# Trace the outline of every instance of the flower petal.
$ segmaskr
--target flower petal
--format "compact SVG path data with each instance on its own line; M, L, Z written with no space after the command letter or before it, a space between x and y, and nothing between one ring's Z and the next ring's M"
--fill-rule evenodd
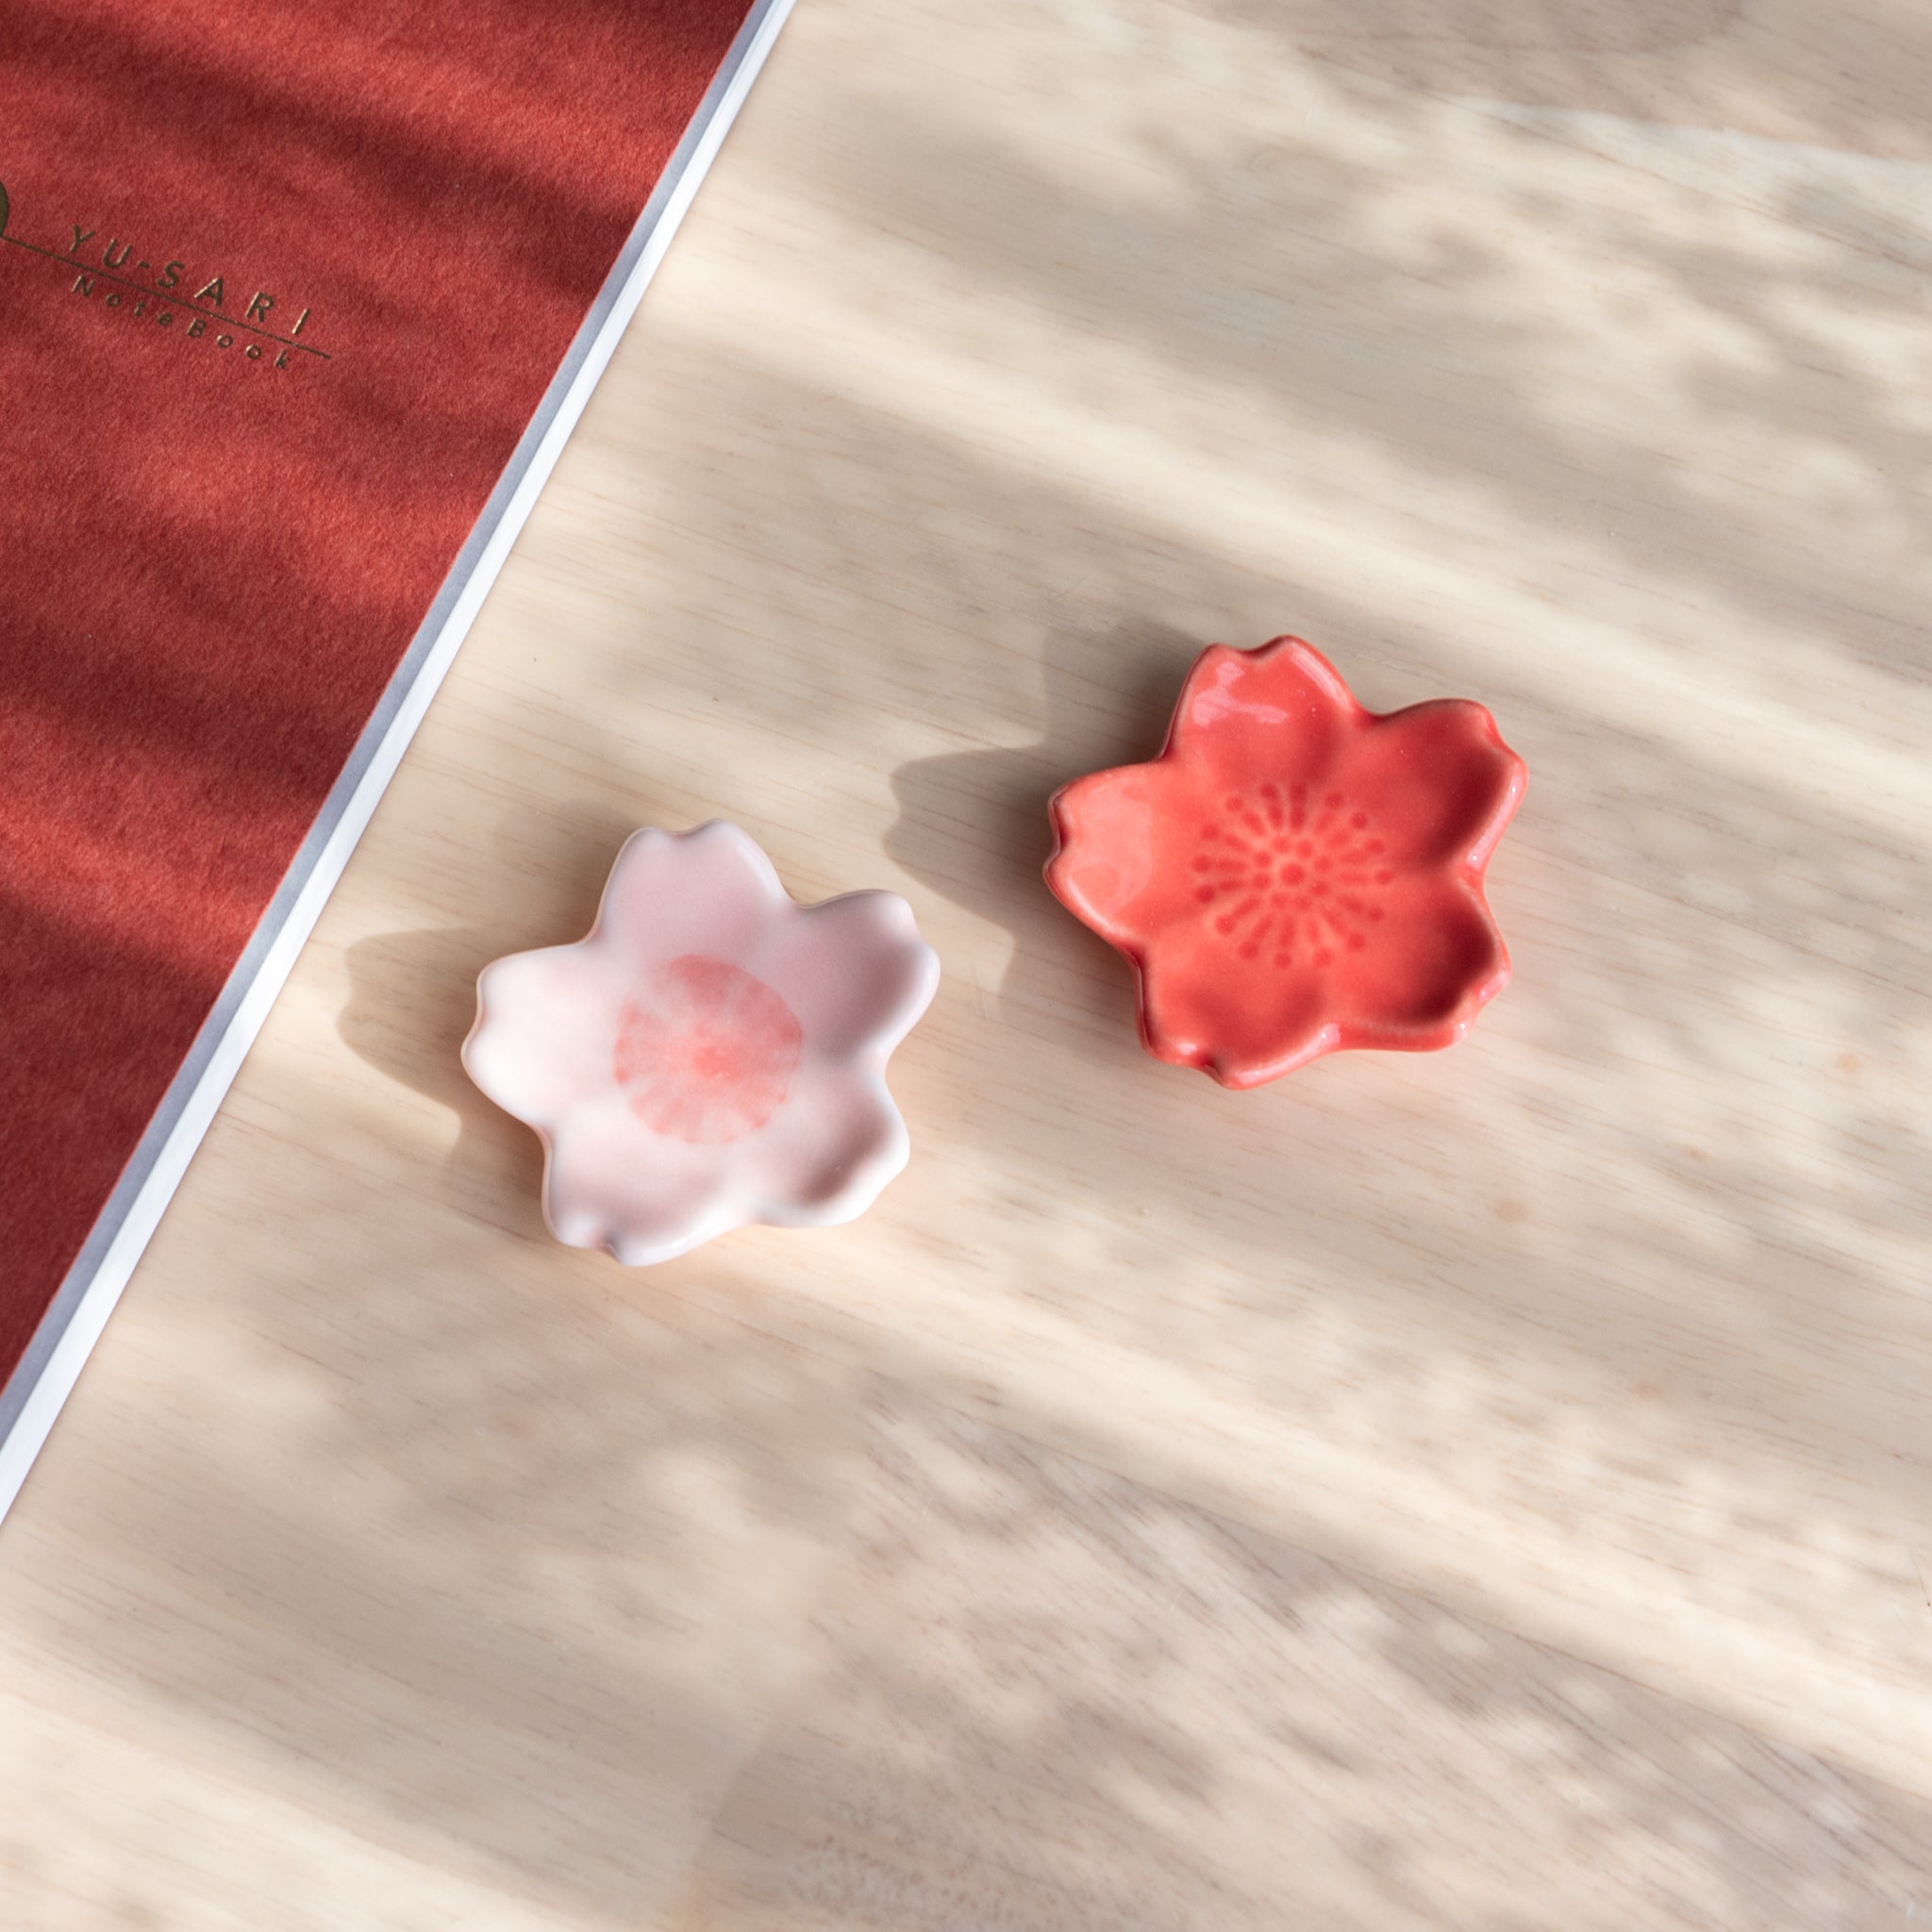
M1239 790L1257 778L1279 774L1316 783L1325 776L1333 760L1350 746L1356 728L1367 716L1327 659L1302 640L1286 636L1250 652L1215 644L1195 659L1174 715L1165 756L1200 768L1204 781L1219 788L1236 780Z
M616 858L592 938L614 947L632 967L692 954L736 960L756 948L767 921L792 905L767 856L748 835L727 822L713 821L681 834L648 827L633 835Z
M762 945L746 959L746 966L785 1000L804 1029L807 1058L886 1055L904 1039L930 1003L940 979L940 960L920 936L908 903L894 892L870 891L849 893L799 910L774 924Z
M1445 1046L1462 1038L1476 1011L1507 981L1509 966L1502 940L1478 891L1457 879L1420 877L1399 880L1380 899L1385 917L1362 950L1339 953L1333 972L1333 1008L1341 1024L1342 1045L1423 1050Z
M1488 708L1471 701L1450 699L1417 706L1371 721L1337 778L1352 805L1366 816L1391 864L1402 869L1463 864L1479 869L1489 857L1522 795L1526 773L1522 759L1503 742Z
M620 1091L612 1087L608 1094L577 1104L561 1121L550 1144L544 1189L544 1218L558 1241L576 1247L608 1247L622 1261L638 1266L670 1258L751 1219L733 1183L731 1165L717 1159L716 1149L652 1134L637 1120Z
M1160 924L1170 893L1168 882L1185 862L1179 844L1193 815L1188 808L1193 782L1170 762L1159 761L1106 770L1074 781L1056 793L1050 808L1058 843L1045 873L1050 889L1076 916L1118 947L1134 944L1150 919Z
M832 1225L850 1221L865 1211L909 1158L909 1135L879 1071L823 1061L802 1075L789 1103L754 1145L747 1144L744 1178L751 1218L779 1225Z
M499 1107L541 1130L550 1126L586 1092L612 1084L611 1058L621 990L614 959L603 946L579 942L506 957L486 967L478 981L478 1019L462 1049L463 1065L480 1090Z
M1305 1063L1339 1043L1323 974L1310 966L1264 974L1230 970L1226 956L1203 946L1153 950L1141 967L1141 1024L1144 1043L1158 1058L1205 1070L1224 1084L1238 1089L1260 1084Z

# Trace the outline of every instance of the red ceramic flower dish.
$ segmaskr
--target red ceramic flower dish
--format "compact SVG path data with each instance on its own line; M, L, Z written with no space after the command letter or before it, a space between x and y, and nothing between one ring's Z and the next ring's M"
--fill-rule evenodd
M1193 663L1158 758L1081 777L1056 792L1050 807L1057 841L1046 882L1071 911L1124 955L1135 970L1141 1039L1157 1058L1202 1069L1230 1088L1256 1087L1336 1048L1435 1049L1456 1042L1509 975L1507 954L1483 897L1483 871L1524 790L1526 772L1481 704L1443 699L1381 716L1363 709L1328 661L1303 641L1284 636L1252 652L1213 645Z

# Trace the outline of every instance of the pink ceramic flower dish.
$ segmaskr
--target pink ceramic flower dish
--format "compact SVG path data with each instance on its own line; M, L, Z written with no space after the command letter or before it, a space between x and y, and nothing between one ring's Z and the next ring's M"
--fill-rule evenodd
M579 942L500 958L480 974L478 1018L461 1052L466 1071L488 1097L536 1130L546 1150L542 1209L551 1231L568 1245L605 1248L628 1264L661 1262L748 1223L824 1226L856 1219L908 1162L909 1137L885 1084L886 1060L930 1004L941 969L900 896L862 891L803 908L787 894L765 853L737 826L715 821L682 834L640 830L617 856L592 931Z
M1443 699L1381 716L1363 709L1328 661L1302 640L1282 637L1252 652L1213 645L1193 663L1158 758L1081 777L1056 793L1050 807L1057 841L1046 880L1068 908L1125 956L1135 971L1142 1041L1158 1058L1204 1070L1230 1088L1258 1086L1337 1048L1435 1049L1462 1040L1478 1009L1507 982L1509 959L1484 898L1484 870L1524 791L1526 771L1480 704Z

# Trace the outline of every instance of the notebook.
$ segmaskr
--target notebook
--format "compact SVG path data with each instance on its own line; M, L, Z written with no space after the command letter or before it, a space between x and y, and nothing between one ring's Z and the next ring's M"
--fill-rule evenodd
M0 0L0 1512L10 1503L776 34L789 0L319 0L294 9L220 0Z

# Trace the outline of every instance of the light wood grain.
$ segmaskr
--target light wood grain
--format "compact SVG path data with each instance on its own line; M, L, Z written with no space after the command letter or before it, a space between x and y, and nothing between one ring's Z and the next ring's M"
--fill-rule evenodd
M1890 1925L1932 1910L1932 1303L1924 1094L1932 1085L1928 445L1927 23L1904 4L1271 6L1257 0L805 0L0 1541L0 1924L341 1927L1599 1924ZM1529 797L1491 874L1518 978L1452 1054L1337 1057L1260 1093L1232 1096L1141 1056L1124 971L1043 893L1044 794L1066 775L1147 753L1195 648L1308 635L1377 708L1451 692L1485 699L1532 769ZM481 963L583 930L623 834L724 813L761 839L800 897L878 884L906 891L947 969L936 1008L893 1063L916 1158L869 1218L836 1233L750 1232L642 1275L549 1244L537 1219L535 1142L469 1089L455 1059ZM991 1494L972 1535L907 1515L962 1456ZM1000 1709L1064 1683L1100 1727L993 1725ZM1149 1832L1115 1870L1102 1851L1128 1816ZM1313 1738L1358 1769L1324 1786Z
M981 1928L1382 1927L1685 1928L1899 1924L1922 1894L1932 1807L1575 1660L941 1410L881 1403L847 1587L826 1602L823 1675L733 1787L675 1923L685 1932L790 1932L802 1927Z

